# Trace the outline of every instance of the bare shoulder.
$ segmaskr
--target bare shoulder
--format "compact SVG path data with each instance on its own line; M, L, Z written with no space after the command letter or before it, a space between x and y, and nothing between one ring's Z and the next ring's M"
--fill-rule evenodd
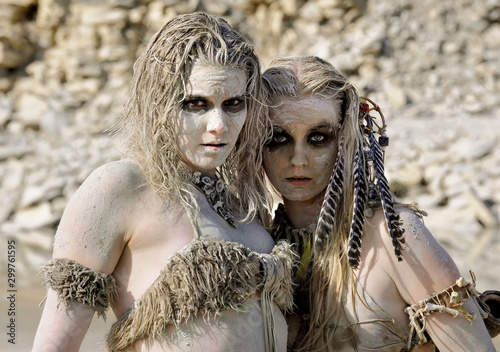
M91 173L82 185L81 190L96 189L109 193L110 196L116 191L134 191L146 184L143 174L140 169L139 166L130 160L126 159L123 160L111 162L98 168Z
M404 248L403 258L408 257L427 262L431 265L436 264L442 267L451 264L454 269L455 266L449 255L426 226L421 218L418 217L412 210L405 208L400 208L398 211L404 230L405 243Z
M129 160L120 160L103 165L92 172L79 188L68 204L68 208L77 208L82 212L90 215L97 214L101 216L106 216L110 221L114 217L119 217L124 213L130 213L130 211L139 197L140 193L145 192L148 188L144 177L138 165ZM112 212L109 210L116 210Z
M124 160L106 164L93 171L71 198L64 211L55 238L53 256L73 259L95 270L107 273L112 272L133 229L134 209L138 193L143 191L145 183L138 166L130 161Z

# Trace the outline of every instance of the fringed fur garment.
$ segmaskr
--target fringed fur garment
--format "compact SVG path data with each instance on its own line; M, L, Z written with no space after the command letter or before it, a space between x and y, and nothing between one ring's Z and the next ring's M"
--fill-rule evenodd
M97 272L72 260L64 258L58 258L50 261L44 265L41 269L45 276L45 284L57 293L60 302L67 305L69 301L77 301L93 309L98 315L105 318L105 314L110 305L117 295L117 289L114 277Z
M195 240L183 251L171 257L158 278L124 315L112 326L107 339L106 348L110 351L125 351L137 341L144 338L161 336L170 324L177 326L190 321L197 316L202 315L207 323L223 314L223 310L247 311L246 302L257 290L262 290L262 300L272 292L272 299L283 311L290 311L293 305L292 270L294 258L289 245L283 242L278 244L270 254L261 254L251 251L238 243L221 241L201 241Z

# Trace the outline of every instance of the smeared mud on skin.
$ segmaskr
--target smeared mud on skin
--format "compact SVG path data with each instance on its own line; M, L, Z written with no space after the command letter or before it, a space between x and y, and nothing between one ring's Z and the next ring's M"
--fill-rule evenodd
M244 99L246 91L246 74L242 69L222 67L195 62L186 89L185 104L180 115L179 141L182 157L187 164L195 170L204 172L204 170L213 171L225 161L235 145L241 130L245 122L247 113L246 104L244 100L240 104L241 109L225 104L237 98ZM218 150L206 148L203 144L223 143L225 146ZM192 109L190 102L194 102Z
M290 134L294 135L298 134L300 130L297 125L297 124L292 122L285 119L284 121L283 119L283 125L288 126L290 133Z
M108 224L108 219L115 219L114 221L119 221L119 217L110 213L116 213L117 211L118 204L116 204L116 200L120 195L110 194L109 196L112 201L108 204L109 200L104 199L103 194L96 194L97 199L96 200L97 204L103 204L103 209L96 210L99 207L95 207L91 210L99 213L91 214L93 219L97 218L98 220L92 224L92 226L88 231L84 233L81 239L90 250L99 252L100 258L107 261L111 252L113 244L115 243L117 235L115 235L108 229L115 228L117 224L106 225ZM97 240L92 241L92 238L97 238Z
M68 242L63 240L59 237L62 237L56 233L55 237L54 238L53 248L59 250L65 250L68 243Z
M427 238L424 243L422 239L427 237L421 235L422 231L426 231L423 227L421 220L415 216L411 215L406 215L403 220L405 225L405 236L412 236L412 240L416 245L412 245L412 251L419 262L424 262L430 251L438 251L434 243L432 243ZM433 256L437 259L442 266L443 270L449 271L449 265L450 257L446 255L437 255Z
M252 298L248 307L248 312L238 312L236 317L232 311L224 312L223 321L213 321L208 329L204 322L200 324L197 317L194 323L183 325L169 333L163 340L161 338L153 341L140 341L133 346L139 350L146 347L150 350L193 351L203 350L209 345L214 348L217 347L224 351L260 351L265 349L261 328L263 321L260 303L256 298ZM278 350L285 348L286 340L282 337L286 336L287 326L282 314L276 306L274 306L275 322L279 338L278 341ZM225 316L230 317L225 320Z
M103 230L101 226L97 225L89 231L85 231L81 237L76 241L79 247L83 248L90 251L99 253L99 257L105 261L108 261L110 258L110 254L114 243L116 239L116 237L108 231Z
M70 251L79 254L92 252L99 255L99 258L108 261L113 248L118 245L117 241L120 231L124 228L125 214L132 214L131 209L134 202L130 199L138 188L145 184L141 177L138 169L134 166L129 165L125 166L120 162L107 165L100 170L96 170L75 194L70 202L76 202L68 207L55 237L54 248L56 252L62 252L63 256Z
M319 156L318 156L314 158L316 164L321 165L328 165L328 163L332 155L324 153L326 154ZM323 169L322 171L318 170L318 176L319 176L324 173L328 173L330 170L325 170ZM336 155L336 153L332 154L335 155Z
M420 224L417 223L418 219L411 217L407 217L405 220L405 227L406 231L405 232L405 236L407 236L411 235L413 238L415 242L420 242L421 240L418 235L419 234ZM426 245L425 243L425 248L421 245L417 246L413 246L413 251L416 257L419 261L421 261L423 257L423 252L426 248L430 248L430 244L428 241Z
M313 199L325 190L327 185L334 165L337 146L337 140L334 128L339 121L338 110L338 102L313 96L304 98L292 99L283 99L278 106L272 108L270 114L272 122L276 129L285 133L288 142L284 143L271 142L264 153L264 167L270 181L283 198L293 201L304 201ZM295 177L310 179L306 184L299 185L289 180ZM317 138L322 138L325 142L319 143Z
M316 163L320 164L325 163L327 163L329 159L331 156L332 155L325 154L324 155L316 157L315 158Z
M99 227L96 227L90 231L84 231L83 234L75 239L76 246L72 246L76 248L75 250L77 254L83 251L94 251L98 253L100 258L106 261L109 260L112 247L114 242L115 236L108 234L99 230ZM55 249L64 251L70 243L69 241L64 241L59 238L62 236L55 236L54 247ZM101 235L94 235L98 233Z

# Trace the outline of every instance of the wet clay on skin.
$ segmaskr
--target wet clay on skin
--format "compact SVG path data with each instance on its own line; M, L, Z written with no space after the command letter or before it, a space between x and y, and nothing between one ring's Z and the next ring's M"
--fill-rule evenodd
M185 162L194 170L204 173L211 173L225 161L234 147L247 116L247 111L245 102L246 84L246 75L243 69L223 67L195 62L186 87L186 95L180 116L179 140L181 154Z
M118 212L117 207L113 206L113 203L109 203L111 199L115 199L119 196L104 197L105 192L101 188L92 186L96 190L93 192L88 192L83 195L85 197L81 202L85 204L94 204L92 207L87 209L76 216L72 217L72 223L69 223L66 232L70 234L79 234L73 237L68 241L66 236L62 236L58 233L55 235L54 248L62 250L65 250L67 246L71 245L76 252L85 251L94 251L98 253L100 258L107 262L115 241L115 236L109 231L110 225L107 221L103 221L103 219L117 219L116 213Z
M412 245L412 251L419 262L424 262L428 260L428 256L431 251L438 251L440 247L436 247L437 243L430 243L430 240L428 239L423 240L421 234L424 231L422 221L416 217L412 216L406 216L404 219L405 228L406 230L405 236L412 236L413 238L414 245ZM446 265L450 260L449 256L445 255L437 254L435 256L443 266L443 270L449 271L450 270L448 265ZM418 243L420 245L415 245Z

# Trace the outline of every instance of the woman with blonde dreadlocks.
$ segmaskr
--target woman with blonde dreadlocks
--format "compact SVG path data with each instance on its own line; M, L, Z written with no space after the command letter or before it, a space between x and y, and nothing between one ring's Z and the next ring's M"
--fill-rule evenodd
M155 34L134 66L134 77L121 124L128 158L108 164L93 172L71 199L63 215L56 235L52 260L43 267L49 291L32 351L78 351L94 313L103 316L110 306L118 319L111 328L105 346L108 351L286 351L287 328L283 313L292 307L292 253L287 243L275 245L267 231L257 221L259 210L266 201L264 175L260 168L263 142L269 138L271 128L266 116L262 112L260 64L251 44L221 18L203 13L176 16Z
M272 235L277 240L289 240L301 259L294 278L300 283L296 295L297 311L287 317L290 326L289 350L336 351L434 351L436 346L441 351L495 351L482 319L485 313L478 305L474 285L463 279L452 259L429 232L419 218L422 212L395 203L384 175L383 150L388 143L383 115L377 115L369 101L360 99L356 90L332 65L317 57L292 57L274 59L263 75L263 88L267 93L270 117L273 125L273 137L264 150L264 168L270 182L282 199L273 222Z

